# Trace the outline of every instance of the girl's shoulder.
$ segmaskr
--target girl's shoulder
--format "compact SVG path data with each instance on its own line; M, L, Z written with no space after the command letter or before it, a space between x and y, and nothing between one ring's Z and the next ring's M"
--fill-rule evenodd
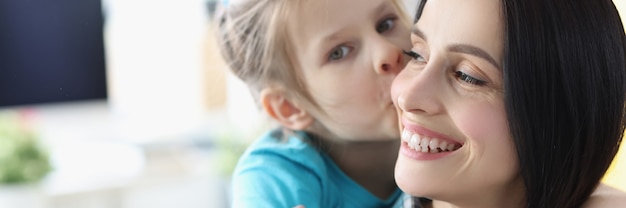
M609 208L626 207L626 192L617 189L609 186L605 184L600 184L598 187L583 206L585 208Z

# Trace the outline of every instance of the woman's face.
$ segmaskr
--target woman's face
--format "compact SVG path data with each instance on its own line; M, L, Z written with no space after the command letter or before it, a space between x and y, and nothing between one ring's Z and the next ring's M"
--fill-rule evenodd
M402 72L395 79L392 86L392 99L397 108L402 136L402 145L395 171L396 181L402 190L414 196L425 196L440 200L464 203L511 194L510 190L518 191L521 184L515 148L508 129L503 98L502 62L503 58L503 25L500 0L432 0L427 3L419 20L413 27L411 36L412 50L407 54L413 58Z

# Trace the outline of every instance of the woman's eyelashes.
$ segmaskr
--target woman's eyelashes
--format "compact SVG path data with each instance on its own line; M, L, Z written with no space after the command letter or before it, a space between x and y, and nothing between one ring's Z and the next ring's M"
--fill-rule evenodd
M336 47L331 50L328 56L328 61L335 61L340 60L344 58L351 52L352 48L344 45L341 45Z
M472 85L482 86L486 84L487 82L480 79L474 77L464 72L460 71L456 71L454 74L456 78L462 81ZM407 51L403 49L403 53L408 56L412 58L412 62L416 62L420 64L425 64L426 62L425 58L421 55L418 53L411 50Z
M454 72L454 76L459 80L468 84L478 86L483 86L487 84L488 82L481 79L475 77L469 74L459 70ZM403 53L408 56L412 58L411 62L416 63L422 65L426 64L426 59L420 54L412 50L406 51L408 50L403 50Z
M461 71L456 71L455 74L456 77L460 80L469 84L478 86L482 86L486 84L487 82L474 77L468 74Z
M412 58L412 61L416 61L417 62L422 63L426 62L425 58L421 55L418 53L411 50L408 51L404 50L403 49L403 53L408 56Z

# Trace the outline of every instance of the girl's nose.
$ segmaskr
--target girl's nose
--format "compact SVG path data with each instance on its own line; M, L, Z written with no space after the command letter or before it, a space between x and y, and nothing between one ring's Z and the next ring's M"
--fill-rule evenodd
M380 47L375 47L374 50L377 50L373 53L374 57L374 70L379 74L390 74L397 75L404 67L404 62L403 58L402 49L385 39L382 39L381 42Z

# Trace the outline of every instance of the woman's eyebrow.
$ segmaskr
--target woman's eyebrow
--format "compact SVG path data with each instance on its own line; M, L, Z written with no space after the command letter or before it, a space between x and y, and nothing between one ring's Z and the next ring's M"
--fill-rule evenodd
M455 44L448 47L448 50L453 52L469 54L483 59L495 66L497 69L501 69L499 65L491 55L490 55L485 51L475 46L470 45L466 44Z
M418 28L416 24L415 23L412 27L411 31L413 35L415 35L419 37L425 41L427 41L427 39L423 32Z
M467 44L454 44L448 47L449 52L450 51L459 53L463 53L475 56L481 58L485 60L494 66L498 69L502 69L501 68L495 59L485 51L481 49L478 47ZM414 24L411 29L411 33L419 37L425 41L427 41L427 38L423 31L422 31L418 28L416 24Z

